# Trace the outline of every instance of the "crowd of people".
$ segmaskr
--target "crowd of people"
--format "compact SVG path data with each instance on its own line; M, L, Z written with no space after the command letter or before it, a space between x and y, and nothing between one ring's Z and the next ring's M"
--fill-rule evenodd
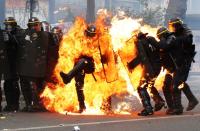
M172 18L168 23L169 29L162 27L158 29L157 33L158 41L153 37L148 36L147 33L139 32L136 36L135 42L138 52L138 56L127 64L127 68L131 71L139 64L143 65L144 69L144 76L137 88L138 93L140 97L144 108L138 115L144 116L151 115L156 111L160 110L164 107L166 101L168 109L167 109L166 114L173 115L178 115L183 113L183 107L181 103L181 91L185 94L189 102L188 106L186 110L189 111L195 108L198 103L198 101L191 91L189 85L186 83L192 62L194 62L195 50L195 46L193 43L193 36L191 32L181 19L177 18ZM0 105L0 111L12 112L19 110L20 87L24 98L25 106L21 111L28 112L33 112L44 111L46 110L41 101L39 96L44 89L45 82L55 82L51 77L58 59L59 44L62 39L62 32L59 27L55 27L51 30L48 22L40 22L38 18L34 17L28 20L27 29L21 29L17 24L16 20L11 16L4 20L5 28L0 30L0 78L5 81L3 85L6 101L6 105L3 109ZM95 70L95 64L92 56L82 55L74 62L74 68L68 73L60 72L60 75L66 85L74 78L79 103L79 114L86 110L84 92L84 79L86 74L92 74ZM165 77L164 86L162 87L165 100L163 99L154 85L155 81L159 74L162 66L168 71ZM88 26L84 33L88 39L92 38L96 36L96 28L93 24ZM151 104L150 96L146 89L149 89L155 104L154 108ZM2 100L2 92L0 89L0 104ZM106 59L102 57L102 62L106 62Z
M40 94L43 90L45 81L50 81L54 80L49 76L52 76L53 70L57 62L58 54L59 44L62 38L62 31L59 27L55 27L50 30L50 26L47 21L40 22L38 18L34 17L29 20L27 25L28 27L27 29L23 29L17 24L16 20L12 17L7 17L4 22L5 28L0 30L0 68L0 80L4 80L3 85L5 96L6 101L6 105L3 109L0 105L0 111L11 112L19 110L20 87L21 87L21 91L24 97L25 107L21 110L27 112L44 111L45 109L43 106L39 97ZM2 101L2 90L0 90L0 104Z

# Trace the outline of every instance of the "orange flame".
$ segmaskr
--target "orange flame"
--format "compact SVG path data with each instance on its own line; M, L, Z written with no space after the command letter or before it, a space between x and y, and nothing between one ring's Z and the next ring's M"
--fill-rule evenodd
M85 55L93 57L95 65L95 70L94 74L97 80L96 82L91 74L87 74L85 78L84 90L86 107L87 107L85 114L104 114L102 107L106 102L108 98L114 95L119 95L128 93L134 95L136 95L135 90L139 84L140 80L143 76L143 69L141 65L139 65L131 72L129 72L126 66L126 63L131 61L135 57L137 56L137 51L135 47L134 41L131 37L138 31L141 30L155 36L155 29L148 26L142 26L140 23L142 19L138 19L126 18L120 19L116 17L112 17L111 26L105 25L105 19L111 16L104 13L100 13L95 23L98 32L96 37L88 39L84 34L84 32L87 27L87 25L83 18L77 17L75 22L69 31L64 37L60 45L59 54L59 59L55 69L54 74L58 80L58 83L55 85L51 83L47 83L44 91L41 96L44 105L49 111L58 112L64 114L67 112L73 112L78 110L78 103L75 85L75 83L73 79L70 84L64 85L60 76L59 75L60 71L67 73L72 69L74 65L74 61L81 55ZM102 47L101 48L102 54L108 56L108 63L105 67L107 74L107 79L111 79L118 78L114 82L108 83L106 82L106 78L104 74L101 62L101 58L98 46Z

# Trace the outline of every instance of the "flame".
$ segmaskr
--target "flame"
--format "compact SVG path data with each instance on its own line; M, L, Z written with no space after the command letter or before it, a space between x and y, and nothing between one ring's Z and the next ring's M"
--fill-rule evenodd
M165 69L162 67L160 72L157 78L156 78L154 86L159 90L162 90L163 85L164 87L164 82L166 74L167 74L170 72L166 69Z
M155 36L155 31L156 29L146 25L141 26L141 19L136 19L123 17L114 17L111 19L111 15L103 10L98 13L98 17L95 23L97 30L97 35L93 38L87 38L84 34L84 32L87 27L87 25L84 19L80 17L77 17L75 23L64 37L60 45L59 54L59 58L58 62L54 71L54 75L56 76L57 84L47 83L44 92L40 95L47 110L54 112L58 112L62 114L66 114L66 112L73 114L74 111L78 110L78 103L75 84L73 79L69 84L65 85L62 80L59 74L62 71L68 73L72 69L74 65L74 61L81 55L85 55L93 57L95 65L95 70L94 75L97 80L96 82L91 74L87 74L85 78L84 91L86 107L86 111L82 114L104 114L103 106L108 102L108 98L115 96L119 96L119 97L123 94L128 94L137 96L135 91L139 83L143 76L143 67L139 64L131 73L127 68L126 63L131 61L135 57L137 56L137 51L134 42L135 37L133 36L139 31L148 32L150 35ZM108 76L106 78L103 71L99 49L99 45L100 46L102 53L108 56L109 63L105 67ZM106 24L104 21L110 17L111 21L110 25ZM106 80L109 79L113 79L116 77L115 81L107 83ZM124 102L121 104L128 110L127 108L131 108ZM118 113L122 106L119 105L117 111Z

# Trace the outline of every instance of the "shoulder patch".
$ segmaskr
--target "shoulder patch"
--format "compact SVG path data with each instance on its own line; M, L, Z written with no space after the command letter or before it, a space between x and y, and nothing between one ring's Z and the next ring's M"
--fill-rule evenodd
M38 34L37 33L33 33L31 37L31 40L36 40L38 38Z

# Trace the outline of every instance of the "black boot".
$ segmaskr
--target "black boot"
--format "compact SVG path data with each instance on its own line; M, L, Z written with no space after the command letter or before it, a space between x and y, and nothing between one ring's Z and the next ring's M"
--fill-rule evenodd
M81 113L85 110L86 110L85 102L84 101L85 99L83 89L77 89L77 93L79 104L79 111L77 112Z
M172 76L170 75L166 75L163 88L163 93L167 104L168 108L166 112L166 114L171 115L173 114L174 104L173 97L172 93L173 94L172 80Z
M29 112L39 112L44 111L41 109L43 109L42 105L41 105L38 91L38 86L36 82L37 81L31 81L30 84L31 84L31 88L32 100L32 110Z
M6 101L6 105L3 109L3 111L7 111L5 112L9 111L10 113L12 106L12 93L11 95L12 91L11 93L12 85L12 81L10 80L5 80L4 85L4 92Z
M160 95L156 88L153 86L151 86L150 89L151 95L152 93L152 98L154 101L155 102L154 111L158 111L162 109L165 105L165 103L163 99Z
M28 78L21 77L20 81L21 89L24 99L25 103L25 107L20 111L24 112L31 112L32 110L32 99L31 86L29 80L26 79Z
M184 83L184 85L182 89L182 90L189 101L188 106L186 109L186 111L189 111L195 108L195 106L199 103L196 97L195 97L190 89L189 85L186 83Z
M86 109L85 102L84 103L85 99L83 89L84 83L84 79L85 75L84 71L80 72L75 76L76 85L75 83L77 95L79 103L79 113L81 113Z
M64 83L66 84L70 83L70 82L73 77L71 77L67 74L63 73L65 72L60 72L60 75Z
M41 78L37 79L37 83L36 81L37 87L37 91L35 91L39 94L37 94L39 101L40 110L41 112L45 112L48 111L45 107L41 98L39 97L43 92L45 88L45 85L44 78Z
M177 88L175 88L174 91L173 96L174 106L174 110L173 114L176 115L181 115L183 112L183 107L181 103L181 91Z
M146 116L154 114L153 113L153 107L151 106L149 94L148 93L146 87L139 87L138 89L138 93L141 99L144 109L145 110L143 110L139 113L137 114L140 116Z
M13 106L15 110L19 110L19 105L20 105L19 101L20 97L20 90L19 81L18 80L20 79L13 79L13 84L14 90L13 88L14 93L13 98L14 96L13 102Z
M71 81L71 79L77 75L78 73L82 71L87 64L87 60L83 58L79 59L79 61L77 63L76 62L73 68L68 74L61 72L60 73L61 78L62 77L64 83L67 84Z
M79 109L78 113L81 113L85 111L86 109L86 107L84 101L79 101Z
M19 87L15 87L14 83L14 79L9 79L11 80L5 80L4 87L6 102L7 104L3 110L3 111L7 112L11 112L18 111L19 107Z

